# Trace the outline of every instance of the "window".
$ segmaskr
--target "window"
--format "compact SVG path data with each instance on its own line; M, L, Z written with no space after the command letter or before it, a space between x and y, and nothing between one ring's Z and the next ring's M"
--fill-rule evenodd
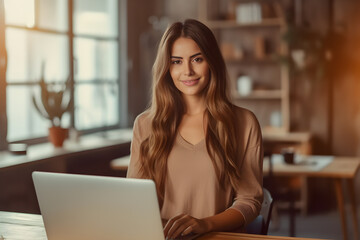
M31 100L33 94L39 95L40 91L38 83L43 73L46 82L57 83L65 82L70 76L72 83L72 93L74 97L74 108L62 118L62 127L72 127L85 132L116 128L120 126L120 78L120 62L119 57L120 47L118 10L119 0L0 0L0 6L5 13L4 23L0 23L0 29L4 29L3 33L6 44L2 44L0 31L0 48L4 57L4 47L7 53L7 69L0 68L0 86L5 86L5 90L0 88L0 95L6 95L6 99L0 99L6 102L5 106L0 105L0 113L7 116L7 125L5 120L0 120L0 134L1 142L31 141L36 138L45 138L50 122L40 116L35 109Z

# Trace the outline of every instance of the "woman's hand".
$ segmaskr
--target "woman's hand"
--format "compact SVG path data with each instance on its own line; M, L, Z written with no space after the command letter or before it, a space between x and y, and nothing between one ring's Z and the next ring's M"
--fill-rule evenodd
M209 224L206 220L202 219L198 219L188 215L184 214L180 214L180 215L174 217L168 220L167 224L165 225L164 232L166 239L172 239L176 238L180 236L184 236L190 233L201 233L199 234L205 233L210 231L210 228Z

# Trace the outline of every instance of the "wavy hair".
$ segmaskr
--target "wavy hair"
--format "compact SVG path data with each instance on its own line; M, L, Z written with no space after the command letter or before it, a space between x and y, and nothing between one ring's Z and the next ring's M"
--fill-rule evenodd
M163 202L167 169L167 159L173 146L180 122L185 111L184 104L181 93L175 86L169 73L172 45L180 37L190 38L196 42L200 49L209 66L210 72L210 81L204 91L206 106L204 117L207 119L206 134L205 138L207 150L210 156L220 183L230 182L233 188L238 187L240 176L237 162L236 135L236 126L234 108L227 95L227 73L225 63L215 38L213 34L209 28L197 20L189 19L182 22L177 22L173 24L167 29L163 35L159 45L156 59L153 66L152 101L149 110L151 122L151 133L141 144L140 149L141 173L143 177L153 179L156 183L160 204Z

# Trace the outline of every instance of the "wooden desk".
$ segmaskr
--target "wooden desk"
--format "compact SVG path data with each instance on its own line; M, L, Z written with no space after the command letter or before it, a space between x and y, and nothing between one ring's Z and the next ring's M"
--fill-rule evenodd
M18 213L12 212L4 212L0 211L0 240L2 236L6 240L18 239L37 240L47 240L45 229L43 223L42 216L37 214Z
M197 240L248 240L301 240L299 239L306 240L317 240L313 238L306 238L288 237L272 236L268 235L268 236L252 234L235 233L225 232L213 232L205 235L201 237L197 238Z
M5 240L17 239L38 240L45 240L47 239L45 230L43 225L43 221L41 215L20 213L8 212L0 212L0 240L2 235ZM277 239L286 240L300 240L305 238L279 237L275 236L251 235L249 234L231 233L216 232L212 233L209 233L197 239L202 240L220 240L218 239L227 240L257 240L266 239L273 240Z
M355 196L355 191L354 180L359 170L360 166L360 158L348 157L334 157L332 162L320 170L318 171L311 171L300 167L295 172L293 168L297 166L289 166L289 168L276 168L275 164L272 169L274 176L303 176L310 177L329 178L333 180L338 206L339 211L341 219L343 238L344 240L348 239L347 231L347 227L344 203L344 191L342 183L343 179L347 183L350 196L351 208L353 223L354 238L355 240L359 239L358 225L356 205ZM264 162L264 175L269 174L269 161L265 159Z

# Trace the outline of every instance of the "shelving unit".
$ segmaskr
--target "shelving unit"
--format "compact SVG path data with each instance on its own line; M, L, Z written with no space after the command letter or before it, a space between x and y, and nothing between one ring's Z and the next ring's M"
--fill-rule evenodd
M263 22L255 23L244 23L240 24L238 23L234 20L208 20L207 22L207 26L213 29L230 28L240 28L259 27L276 27L283 24L283 20L279 18L274 18L270 19L266 19L261 21Z
M239 95L239 93L235 91L232 94L234 99L244 100L249 99L251 99L256 100L256 99L260 100L275 99L279 99L279 101L282 97L282 93L281 90L253 90L249 95L243 96Z
M253 2L261 3L261 0L227 0L223 1L215 0L199 0L199 20L203 22L214 31L221 48L225 44L234 48L234 52L238 51L240 56L229 57L223 52L230 78L230 88L231 95L235 103L252 110L258 117L264 132L270 129L285 133L289 132L290 126L289 73L288 68L277 60L280 55L286 55L288 50L286 45L281 39L282 34L286 29L286 24L284 19L280 16L275 15L268 18L264 18L256 22L239 23L234 19L225 17L230 5ZM245 96L239 94L236 85L237 77L242 74L249 75L253 81L253 91ZM256 38L260 38L264 53L261 57L257 56L254 52ZM275 112L281 116L281 122L274 126L270 122L271 115ZM259 102L263 102L259 108ZM232 52L231 49L227 52Z
M198 0L199 20L211 28L217 38L224 57L229 75L229 91L235 104L249 109L255 113L261 125L265 150L274 153L279 153L283 148L292 147L298 153L312 155L311 134L306 132L290 132L290 79L288 67L279 61L279 56L288 56L290 47L281 39L287 28L286 22L280 7L275 0ZM236 19L236 14L233 8L242 3L261 3L273 5L273 15L253 22L239 23ZM305 214L307 210L307 177L284 179L284 182L290 183L292 187L300 192L300 197L295 204ZM237 80L240 74L251 77L253 87L251 92L244 96L240 94L237 88ZM281 123L274 124L274 119ZM260 42L260 55L258 51Z

